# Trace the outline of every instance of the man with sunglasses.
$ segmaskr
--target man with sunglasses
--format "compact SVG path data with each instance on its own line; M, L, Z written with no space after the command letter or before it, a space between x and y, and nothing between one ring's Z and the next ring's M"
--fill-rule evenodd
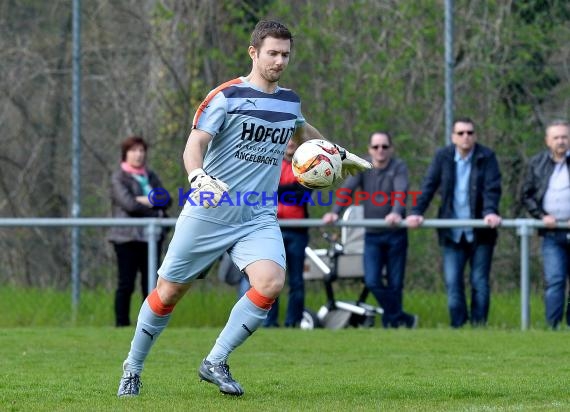
M496 227L500 225L499 204L501 193L501 176L496 156L492 150L478 143L473 120L467 118L459 118L453 123L452 144L438 150L429 168L422 184L421 193L406 220L409 228L415 228L422 224L423 216L438 188L442 199L437 218L444 219L482 219L490 228L479 228L465 227L438 229L439 242L443 250L443 268L448 300L448 307L452 328L459 328L469 321L475 326L487 324L490 299L489 278L492 258L497 236ZM471 303L469 313L466 301L464 279L464 271L468 261L470 265Z
M412 328L417 327L419 317L403 312L403 290L408 241L406 228L399 227L381 228L373 228L367 227L365 232L363 261L364 267L364 280L367 287L383 309L382 323L385 328L397 328L401 326ZM374 168L353 176L346 180L342 187L352 194L358 188L369 194L368 198L362 201L364 208L364 218L369 219L383 219L391 226L398 225L406 215L405 197L399 196L397 201L384 201L375 198L374 193L382 193L388 199L408 192L408 168L402 160L393 157L393 147L391 135L386 132L375 132L370 135L368 152ZM333 223L338 219L343 207L336 202L331 213L324 214L323 219L324 223Z

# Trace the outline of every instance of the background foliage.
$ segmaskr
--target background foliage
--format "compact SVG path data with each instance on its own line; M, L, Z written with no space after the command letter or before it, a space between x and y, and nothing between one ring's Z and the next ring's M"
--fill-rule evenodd
M305 117L328 137L363 154L370 131L386 128L394 134L398 153L409 165L413 189L417 189L435 149L445 143L443 118L444 102L444 2L440 0L399 1L391 0L200 1L196 0L94 0L82 3L83 114L82 143L82 216L109 216L109 177L119 161L119 141L136 132L150 141L150 165L159 172L169 192L186 183L181 156L195 108L211 88L228 79L249 73L250 62L246 52L249 35L257 19L276 18L290 26L296 39L291 64L281 83L301 94ZM497 151L503 174L504 192L501 208L504 217L523 216L517 197L526 158L541 149L544 124L552 118L568 117L570 105L569 69L570 5L564 0L479 1L459 0L455 2L455 109L457 114L475 118L481 142ZM14 217L53 217L70 215L71 79L71 3L67 0L0 1L0 109L0 215ZM68 231L38 228L0 231L0 284L68 287L70 267ZM408 288L441 289L439 252L433 231L423 230L412 233L408 270ZM82 282L89 287L112 288L114 281L114 257L101 229L82 230ZM503 231L494 264L494 289L510 290L518 286L518 239L512 231ZM533 262L534 288L540 288L540 272L535 258ZM311 217L320 217L324 210L315 209Z

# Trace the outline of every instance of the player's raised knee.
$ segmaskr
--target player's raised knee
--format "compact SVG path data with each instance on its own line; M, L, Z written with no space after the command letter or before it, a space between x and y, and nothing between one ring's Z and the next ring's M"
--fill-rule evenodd
M182 298L189 288L191 284L186 284L171 282L160 277L159 277L156 288L159 297L161 302L166 305L174 305Z

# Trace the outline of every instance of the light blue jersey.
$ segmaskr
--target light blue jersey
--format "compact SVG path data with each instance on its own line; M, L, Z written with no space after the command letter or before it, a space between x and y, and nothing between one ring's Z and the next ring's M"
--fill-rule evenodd
M281 163L287 143L294 133L296 128L305 122L301 112L300 98L292 90L278 87L272 94L263 92L243 78L238 78L223 84L210 92L199 108L194 118L193 127L211 134L213 138L206 152L203 168L206 173L228 184L230 190L222 199L218 207L206 209L199 205L191 205L188 201L181 214L205 220L229 224L246 222L261 214L275 214L277 202L276 193L279 180Z
M264 259L272 260L285 269L285 256L282 237L276 215L277 191L281 170L281 164L285 149L296 128L305 122L301 112L300 99L292 90L281 88L270 94L261 91L243 78L237 78L214 89L201 104L194 118L193 127L213 135L205 156L203 167L206 173L228 184L229 192L222 197L217 208L207 208L187 202L177 222L174 234L158 274L171 282L185 283L204 275L210 265L227 250L241 270L253 262ZM269 198L275 193L274 202Z

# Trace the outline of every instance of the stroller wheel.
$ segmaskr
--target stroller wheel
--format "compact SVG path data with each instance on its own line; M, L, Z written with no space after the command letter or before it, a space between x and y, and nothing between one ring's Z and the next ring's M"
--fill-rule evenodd
M300 324L300 329L305 330L310 330L321 327L321 325L316 313L308 309L304 309L303 311L302 318Z
M353 314L351 318L350 319L350 326L354 327L369 328L374 327L375 323L375 318L374 313L368 313L364 315Z

